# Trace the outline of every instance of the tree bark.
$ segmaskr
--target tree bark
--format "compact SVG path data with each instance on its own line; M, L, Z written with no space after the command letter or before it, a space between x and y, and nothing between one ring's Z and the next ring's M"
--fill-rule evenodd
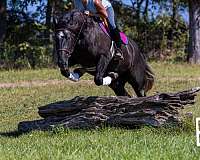
M175 125L181 123L181 117L179 111L184 108L187 104L194 104L195 100L196 93L200 91L199 87L193 89L176 93L163 93L148 97L137 98L119 97L75 97L74 99L55 103L40 107L39 108L39 114L43 119L34 121L30 121L20 122L18 126L19 131L25 132L37 129L44 130L51 129L55 127L61 126L65 128L82 129L89 129L98 128L106 125L110 126L125 127L131 128L140 127L146 125L155 127L159 127L167 125Z
M189 0L189 22L190 20L189 29L189 46L188 61L191 63L200 64L200 1L198 0Z
M143 4L144 0L137 0L136 3L137 4L136 9L136 20L137 18L136 25L137 30L138 34L141 27L139 21L140 23L140 20L141 16L140 16L142 4Z
M53 8L52 7L52 0L48 0L47 4L46 13L46 29L47 27L45 34L45 38L47 38L46 44L47 43L51 42L50 41L50 36L51 22Z
M143 14L144 18L144 20L147 24L149 15L148 13L149 1L150 0L146 0L145 6Z
M172 5L172 9L171 24L171 28L169 32L168 39L168 45L170 49L173 49L174 43L174 37L176 30L177 32L178 24L178 18L177 20L178 14L178 5L177 0L173 0L172 3L173 3Z
M0 44L4 41L6 34L6 30L7 26L6 21L6 11L7 5L6 0L1 0L0 3Z
M63 2L59 0L49 0L51 1L52 9L52 16L55 17L53 16L57 17L62 14L63 9L62 11ZM53 54L53 61L55 65L57 62L57 55L55 47L55 43L54 45Z

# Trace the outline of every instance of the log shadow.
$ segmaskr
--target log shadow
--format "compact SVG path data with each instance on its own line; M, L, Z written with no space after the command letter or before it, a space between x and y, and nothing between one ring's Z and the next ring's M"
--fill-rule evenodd
M16 130L12 131L4 132L0 132L0 137L4 137L13 138L17 138L21 136L22 135L30 133L28 132L23 132Z

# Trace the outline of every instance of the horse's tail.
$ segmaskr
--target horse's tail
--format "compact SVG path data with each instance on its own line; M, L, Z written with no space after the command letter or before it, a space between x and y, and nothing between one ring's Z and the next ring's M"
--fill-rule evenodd
M144 91L146 92L150 90L153 86L155 77L155 75L152 70L150 66L147 64L146 63L145 70L145 78Z

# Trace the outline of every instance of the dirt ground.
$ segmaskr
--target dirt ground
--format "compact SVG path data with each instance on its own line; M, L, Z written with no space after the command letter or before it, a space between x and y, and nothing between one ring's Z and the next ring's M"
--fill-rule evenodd
M82 80L78 82L74 82L69 80L44 80L46 81L39 80L35 80L33 81L21 81L13 83L0 83L0 88L12 88L25 87L29 88L27 87L39 87L51 85L55 85L70 84L80 83L85 84L93 84L93 81L91 80Z

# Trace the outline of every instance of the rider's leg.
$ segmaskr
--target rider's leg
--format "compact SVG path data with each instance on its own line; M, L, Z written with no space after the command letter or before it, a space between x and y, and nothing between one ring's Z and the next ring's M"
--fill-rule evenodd
M119 30L116 26L115 22L115 18L114 11L112 7L108 7L110 8L107 8L108 20L108 26L111 32L112 39L114 40L117 48L116 53L115 51L116 58L121 59L123 59L123 54L121 50L121 45L122 43L120 35L120 31Z

